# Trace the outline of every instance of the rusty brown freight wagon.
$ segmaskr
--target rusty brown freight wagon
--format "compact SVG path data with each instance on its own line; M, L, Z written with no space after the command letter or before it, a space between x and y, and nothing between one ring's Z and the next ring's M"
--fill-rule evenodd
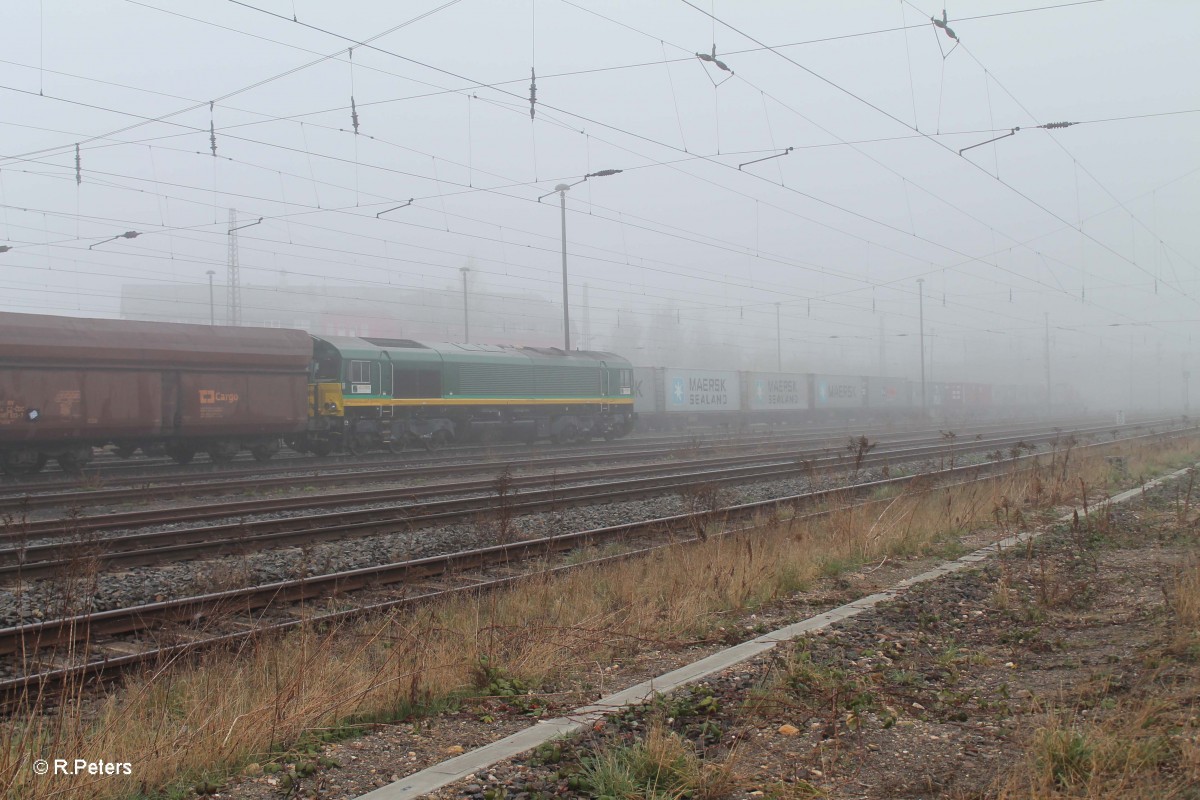
M0 313L0 466L8 473L36 472L52 457L66 469L75 469L91 458L92 447L115 443L121 452L160 444L178 462L185 463L201 450L217 461L229 461L244 447L263 460L278 450L280 437L304 431L307 425L307 373L312 354L312 339L298 330L219 327Z

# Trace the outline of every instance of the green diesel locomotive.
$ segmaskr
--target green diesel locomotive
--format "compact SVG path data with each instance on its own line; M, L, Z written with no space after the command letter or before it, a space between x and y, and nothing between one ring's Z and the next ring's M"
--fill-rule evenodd
M310 424L307 433L287 439L292 448L321 455L341 448L357 453L377 448L397 450L417 444L433 450L454 441L514 440L532 442L541 438L567 444L599 437L611 439L626 435L633 427L632 367L626 359L611 353L507 346L419 342L401 339L341 337L315 337L309 390Z

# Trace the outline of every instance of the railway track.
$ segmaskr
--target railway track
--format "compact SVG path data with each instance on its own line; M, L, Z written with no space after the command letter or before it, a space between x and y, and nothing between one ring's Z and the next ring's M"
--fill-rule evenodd
M1002 470L1029 469L1039 456L1028 456L904 477L644 521L348 571L46 621L0 630L0 654L8 656L17 675L0 682L0 698L18 704L27 691L45 692L79 679L108 677L125 668L146 662L164 663L196 649L238 643L252 637L279 632L307 624L335 624L356 617L465 592L478 592L510 585L546 570L474 580L423 592L419 584L474 570L503 566L590 545L655 535L665 540L630 553L549 569L556 572L642 554L658 548L679 545L678 537L717 519L725 525L762 514L793 514L816 503L837 498L861 497L887 487L912 487L928 481L926 491L941 487L947 479L962 478L962 483L985 480ZM266 613L331 596L396 584L416 590L407 596L316 615L309 606L283 619L266 617ZM1189 435L1192 430L1128 436L1120 442L1164 440ZM1078 446L1077 451L1114 445L1114 441ZM873 499L864 502L887 502L891 499Z
M98 493L124 487L157 488L156 483L199 486L239 480L267 480L276 477L285 482L302 476L334 482L334 475L351 475L400 469L428 469L468 463L500 463L563 458L581 460L592 454L599 457L639 450L677 453L699 449L733 446L752 447L791 442L840 442L848 436L867 435L881 440L890 437L939 433L937 428L896 428L892 426L842 426L817 428L782 428L763 433L680 435L637 435L614 442L596 442L585 445L567 446L490 445L453 447L436 454L391 454L318 458L297 455L266 464L249 461L230 465L202 464L185 467L139 470L136 465L145 463L116 461L113 469L87 470L81 475L36 476L17 479L0 477L0 508L15 508L23 497L40 498L59 493L99 498ZM1063 428L1085 423L1103 425L1103 420L1073 419L1008 423L991 422L957 427L960 433L1004 429L1023 424ZM1129 425L1159 426L1179 421L1167 418L1130 421Z
M124 480L115 485L81 489L76 486L59 491L0 495L0 513L20 514L34 509L52 507L76 508L188 496L193 497L294 487L298 484L309 487L420 480L477 474L482 471L568 468L588 464L637 459L678 459L682 453L691 457L698 453L731 452L739 450L756 450L761 454L775 451L780 454L796 447L814 448L823 444L845 450L845 434L834 440L824 433L711 442L689 440L686 448L625 446L581 453L556 453L532 459L506 459L480 462L424 463L408 466L367 466L355 470L321 471L298 474L293 470L223 474L220 478L149 486L140 480ZM875 441L882 445L905 441L916 443L922 435L932 438L941 437L941 431L899 432L877 433ZM962 429L961 437L982 433L1012 432L1012 426L989 425ZM1166 419L1123 426L1126 430L1173 423ZM1096 425L1095 430L1113 430L1118 426ZM1046 430L1044 425L1023 430Z
M100 454L79 473L71 473L50 469L33 476L0 476L0 485L31 486L77 485L81 481L103 480L108 483L179 477L276 474L314 469L353 469L363 465L401 462L434 463L455 460L506 457L584 448L595 451L615 450L634 442L640 445L667 447L685 447L697 442L714 443L759 440L765 441L795 433L818 437L847 435L850 430L849 424L811 428L784 428L766 431L736 433L722 431L676 434L637 433L615 442L597 441L569 446L504 442L481 444L453 445L432 453L419 449L390 453L381 452L356 455L346 453L317 457L284 450L269 462L257 462L247 455L239 455L231 464L203 461L181 466L166 457L138 457L124 459L106 452ZM869 434L894 428L888 425L857 426Z
M846 452L829 455L795 454L784 457L749 455L695 460L685 464L636 465L575 472L568 477L543 475L507 478L501 486L495 478L426 486L297 497L249 500L215 507L210 505L31 522L0 534L0 541L16 544L0 550L0 581L36 580L66 573L83 558L91 569L114 569L244 553L271 548L369 536L393 531L398 527L412 528L466 519L501 506L508 516L693 491L700 486L771 480L844 469L855 462ZM947 459L1024 444L1046 443L1061 436L1059 432L1034 435L1027 432L948 445L940 442L879 448L860 458L858 468L933 458ZM228 521L190 528L142 532L95 538L83 534L157 524L191 522L249 514L263 514L321 506L319 513L283 518ZM387 506L330 511L338 507L383 502ZM50 539L71 536L75 541L51 541L29 544L29 539ZM1099 431L1091 427L1068 432L1084 437Z

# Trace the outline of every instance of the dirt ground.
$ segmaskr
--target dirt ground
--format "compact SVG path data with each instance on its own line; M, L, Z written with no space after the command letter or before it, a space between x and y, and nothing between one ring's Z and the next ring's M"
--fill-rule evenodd
M1048 725L1112 727L1154 701L1157 749L1150 776L1160 788L1138 797L1200 797L1193 780L1200 765L1200 637L1182 647L1170 600L1179 570L1197 556L1195 510L1181 505L1178 486L1169 485L1073 527L1068 525L980 567L919 586L901 597L818 634L807 636L700 684L609 719L583 735L557 742L438 792L440 798L638 797L827 798L1038 797L1048 774L1051 789L1068 793L1087 782L1076 770L1096 769L1037 749ZM829 582L827 587L753 616L730 619L725 641L652 649L624 664L594 664L585 677L568 685L538 687L537 693L493 675L492 693L412 725L390 726L351 741L323 745L297 757L314 765L307 775L249 773L219 793L237 798L351 797L479 745L726 646L861 596L928 567L932 559L894 560ZM644 747L648 735L653 742L671 744L666 770L660 746L650 789L616 791L605 782L604 757L619 760ZM972 534L971 549L1006 532ZM684 788L671 790L674 775Z

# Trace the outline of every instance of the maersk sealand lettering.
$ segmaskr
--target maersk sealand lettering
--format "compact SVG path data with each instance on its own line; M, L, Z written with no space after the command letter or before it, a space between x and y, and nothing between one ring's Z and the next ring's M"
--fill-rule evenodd
M855 386L846 384L830 384L828 391L828 397L847 398L853 399L858 397L858 391Z
M726 383L726 379L722 378L689 378L689 390L694 392L727 393Z
M728 394L704 394L694 393L688 395L688 405L703 405L728 406Z

